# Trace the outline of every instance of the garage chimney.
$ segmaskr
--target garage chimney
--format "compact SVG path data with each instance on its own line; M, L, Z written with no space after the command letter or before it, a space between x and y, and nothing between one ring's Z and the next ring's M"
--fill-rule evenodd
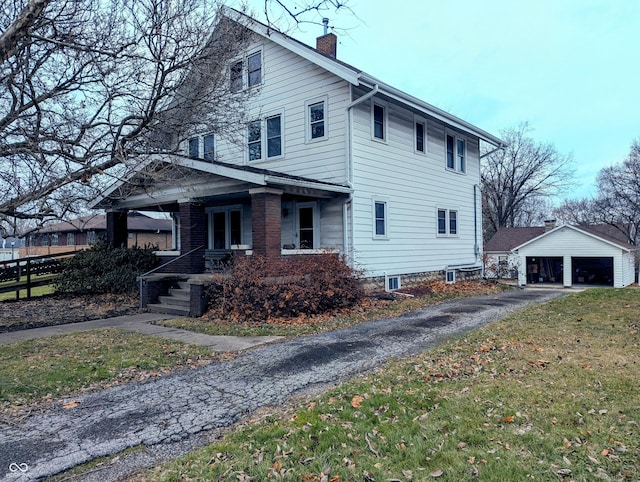
M545 232L547 232L555 228L556 226L556 220L554 219L544 220L545 228Z
M329 18L323 18L324 31L324 35L317 38L316 43L316 50L321 53L330 57L336 58L337 54L337 36L332 33L328 33L328 26Z

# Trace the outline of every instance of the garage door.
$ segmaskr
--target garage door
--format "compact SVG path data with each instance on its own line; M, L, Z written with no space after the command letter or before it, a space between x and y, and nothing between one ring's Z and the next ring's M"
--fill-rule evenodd
M572 257L572 277L573 284L583 284L596 285L613 286L613 257Z

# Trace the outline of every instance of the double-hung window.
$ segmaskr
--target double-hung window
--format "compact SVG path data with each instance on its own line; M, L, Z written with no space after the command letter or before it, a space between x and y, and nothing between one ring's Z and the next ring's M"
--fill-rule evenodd
M266 118L267 130L267 158L277 157L282 154L282 143L281 120L280 114Z
M458 233L458 227L457 210L440 209L440 207L437 211L437 234L441 236L448 236L446 235L456 236Z
M262 62L262 52L258 51L251 54L241 60L238 60L232 63L230 67L230 88L231 92L239 92L245 87L250 88L262 83L262 73L263 69Z
M190 158L193 159L198 159L200 154L200 146L199 137L193 137L189 139L188 144L188 153Z
M373 203L373 235L374 239L388 239L388 201L383 199L378 199L374 198Z
M424 154L426 151L426 126L425 122L416 120L415 123L415 152Z
M382 141L386 140L386 116L385 107L379 104L373 104L372 111L372 122L373 138Z
M319 139L325 137L325 101L320 102L309 105L308 109L310 133L310 139Z
M214 134L206 134L204 135L191 137L188 141L188 154L191 159L203 159L208 161L212 161L215 159L214 144Z
M247 57L247 86L252 87L261 83L262 81L262 56L261 52L257 52L252 54Z
M249 161L260 160L262 157L262 146L261 121L254 121L249 124L248 129L248 153Z
M203 156L204 160L209 161L213 161L215 156L214 151L214 134L208 134L203 136Z
M248 150L248 157L249 161L264 160L266 155L266 159L271 159L279 157L283 155L283 121L281 113L267 117L263 120L259 120L249 123L247 132Z
M451 134L446 134L446 165L447 169L455 170L455 171L463 173L466 171L466 141Z

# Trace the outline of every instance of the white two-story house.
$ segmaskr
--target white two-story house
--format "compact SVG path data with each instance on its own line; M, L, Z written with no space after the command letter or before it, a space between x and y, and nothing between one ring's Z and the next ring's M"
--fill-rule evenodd
M230 91L251 89L247 120L242 127L242 143L230 142L216 132L195 132L182 143L181 154L155 154L155 158L183 167L179 183L166 179L139 190L129 190L124 198L115 184L95 205L107 210L110 221L110 239L117 241L128 210L160 210L172 213L175 220L175 249L165 255L186 255L165 269L175 272L194 273L206 271L207 261L235 251L266 256L310 255L327 250L342 253L371 280L390 289L426 276L453 281L461 274L481 272L482 233L480 183L480 143L499 148L504 142L486 131L391 86L336 58L336 36L331 32L319 38L314 49L235 10L224 9L224 15L253 33L250 45L227 66Z

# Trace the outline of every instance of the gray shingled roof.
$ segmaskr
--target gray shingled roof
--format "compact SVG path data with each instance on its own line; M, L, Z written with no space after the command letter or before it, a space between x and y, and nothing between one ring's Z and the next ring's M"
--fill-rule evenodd
M485 244L484 248L485 252L507 252L545 233L546 227L514 227L512 228L502 228ZM597 225L574 225L573 227L623 247L630 249L636 248L631 245L622 233L613 226L604 224Z
M43 233L90 231L95 231L106 230L106 214L101 215L87 216L60 223L50 224L37 231ZM165 219L155 219L137 212L129 212L127 221L128 231L150 232L161 231L172 231L172 221Z
M545 227L515 227L511 228L502 228L485 244L484 248L485 252L506 252L530 240L539 236L545 232Z

